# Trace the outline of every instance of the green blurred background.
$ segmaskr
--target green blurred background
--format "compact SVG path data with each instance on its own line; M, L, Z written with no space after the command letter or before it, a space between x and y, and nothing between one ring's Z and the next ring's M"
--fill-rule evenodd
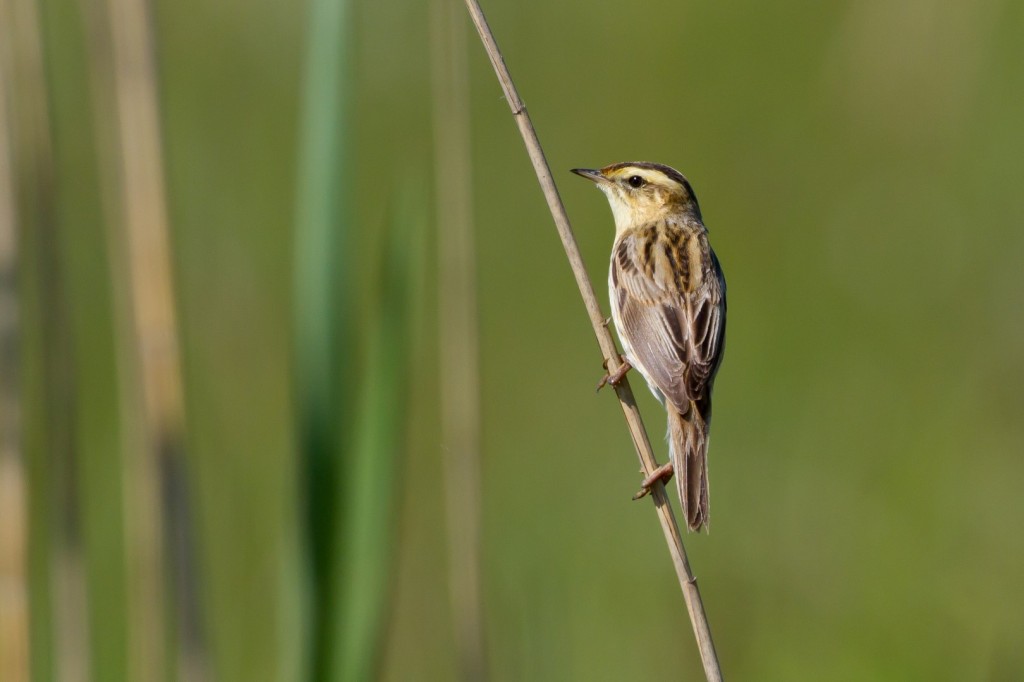
M726 678L738 680L1015 680L1024 675L1024 266L1024 3L1007 1L715 2L493 2L483 5L538 130L602 302L613 223L604 198L567 169L636 159L668 163L690 177L729 282L729 341L718 383L710 460L713 531L686 539ZM151 7L188 424L187 450L204 634L211 680L295 680L309 674L310 614L322 609L307 573L306 466L296 425L295 252L310 7L287 2L162 0ZM629 502L639 480L635 454L611 393L593 394L602 361L537 183L485 55L467 23L474 219L479 290L482 457L482 586L488 671L494 680L700 679L701 669L685 609L651 504ZM346 198L335 260L350 297L341 326L350 337L335 347L354 374L335 376L349 427L373 380L363 372L373 352L383 259L396 239L411 245L396 423L402 423L400 474L374 486L394 490L395 524L378 677L387 680L447 680L459 677L448 590L438 386L437 271L433 163L429 2L358 3L341 32L350 71L337 192ZM74 386L73 437L89 628L88 678L129 680L123 526L115 280L101 203L88 42L90 2L39 0L55 168L53 214L59 239L57 271L67 291ZM33 679L60 678L45 549L53 532L44 500L59 494L37 433L52 433L54 414L34 403L48 335L39 302L22 298ZM665 458L662 412L634 382L660 460ZM38 275L29 227L24 227L24 280Z

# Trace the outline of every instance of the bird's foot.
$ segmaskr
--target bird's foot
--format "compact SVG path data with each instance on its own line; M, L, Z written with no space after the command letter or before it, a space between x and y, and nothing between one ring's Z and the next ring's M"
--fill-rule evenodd
M595 390L600 391L605 385L609 384L614 387L618 385L632 367L626 358L620 355L620 360L621 364L615 372L607 373L602 377ZM604 362L605 369L607 369L607 362Z
M661 480L665 485L671 479L674 473L674 468L672 462L668 462L654 470L652 474L644 479L641 484L641 489L633 495L632 500L640 500L651 492L651 487L656 481Z

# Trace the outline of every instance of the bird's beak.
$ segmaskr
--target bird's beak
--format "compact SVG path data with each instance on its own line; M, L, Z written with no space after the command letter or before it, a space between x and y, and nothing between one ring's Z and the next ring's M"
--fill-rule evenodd
M602 174L600 170L579 168L571 169L571 172L599 184L608 182L608 179Z

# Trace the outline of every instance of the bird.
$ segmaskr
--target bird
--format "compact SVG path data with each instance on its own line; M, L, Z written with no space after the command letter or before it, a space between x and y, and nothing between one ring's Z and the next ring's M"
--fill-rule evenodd
M622 367L599 383L619 383L630 367L638 370L667 413L670 461L648 476L636 498L645 495L657 479L667 482L674 474L687 529L698 532L709 525L707 453L712 410L712 389L724 355L726 320L726 282L718 259L711 247L696 196L689 181L673 167L649 162L621 162L598 169L576 168L571 171L593 182L608 198L616 228L609 269L609 296L613 322L624 351Z

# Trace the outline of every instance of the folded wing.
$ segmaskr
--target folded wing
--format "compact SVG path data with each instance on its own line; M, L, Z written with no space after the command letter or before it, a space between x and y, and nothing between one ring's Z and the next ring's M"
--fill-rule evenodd
M638 367L680 413L686 414L691 403L706 401L722 355L725 327L725 285L720 268L703 232L686 231L663 224L625 233L618 242L611 264L611 277L620 327L618 331L630 347Z

